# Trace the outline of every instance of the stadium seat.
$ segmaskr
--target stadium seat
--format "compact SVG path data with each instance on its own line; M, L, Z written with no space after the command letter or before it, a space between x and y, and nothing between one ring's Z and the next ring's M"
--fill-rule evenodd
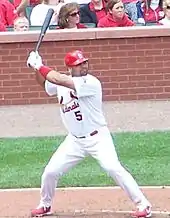
M30 26L29 29L29 31L40 30L41 28L41 26ZM14 31L14 28L12 27L7 27L7 29L6 27L7 31L11 32L9 31Z
M49 28L49 30L56 30L57 29L57 25L50 25Z
M5 28L8 30L6 31L10 31L8 32L13 31L14 31L14 30L13 26L9 26Z
M42 30L41 29L42 26L31 26L30 24L29 29L31 31L38 30Z
M145 24L141 23L135 23L135 26L145 26Z
M96 26L96 24L94 23L82 23L89 28L95 28Z
M148 22L144 25L147 26L151 26L158 25L158 23L154 22Z

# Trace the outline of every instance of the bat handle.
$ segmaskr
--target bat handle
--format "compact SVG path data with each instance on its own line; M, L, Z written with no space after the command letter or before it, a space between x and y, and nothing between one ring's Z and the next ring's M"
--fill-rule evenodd
M42 34L36 46L35 51L36 52L38 52L39 49L43 38L45 34Z

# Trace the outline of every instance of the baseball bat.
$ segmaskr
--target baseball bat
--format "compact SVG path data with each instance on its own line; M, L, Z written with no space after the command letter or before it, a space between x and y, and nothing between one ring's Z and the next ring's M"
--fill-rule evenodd
M47 13L43 24L41 28L41 31L39 36L38 41L35 48L35 52L37 52L39 49L42 41L46 33L47 29L48 28L52 17L54 13L54 10L51 8L50 8Z

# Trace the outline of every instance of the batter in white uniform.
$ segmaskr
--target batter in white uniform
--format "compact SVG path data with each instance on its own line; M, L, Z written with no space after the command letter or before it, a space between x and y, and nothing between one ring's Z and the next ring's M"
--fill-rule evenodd
M68 135L53 155L44 170L41 181L41 197L39 206L31 212L31 216L43 216L51 213L51 206L57 184L60 177L83 159L85 156L90 155L97 160L101 166L127 194L129 198L133 201L137 208L132 214L133 217L151 217L151 205L139 188L136 182L129 172L128 173L120 163L115 148L102 111L102 89L100 81L94 76L89 74L89 70L88 59L84 57L81 51L77 50L66 54L65 59L65 63L71 75L62 74L42 64L42 59L37 52L31 52L27 60L27 65L31 66L36 71L37 81L44 86L46 93L50 96L57 96L60 107L61 116L64 124L68 132Z

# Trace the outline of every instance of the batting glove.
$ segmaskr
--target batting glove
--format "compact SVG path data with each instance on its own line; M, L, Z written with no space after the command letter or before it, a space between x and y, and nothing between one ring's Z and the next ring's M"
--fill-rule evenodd
M34 51L30 52L30 53L27 60L27 66L30 67L34 68L35 70L39 70L42 65L43 65L41 56L40 56L38 52L35 52Z

